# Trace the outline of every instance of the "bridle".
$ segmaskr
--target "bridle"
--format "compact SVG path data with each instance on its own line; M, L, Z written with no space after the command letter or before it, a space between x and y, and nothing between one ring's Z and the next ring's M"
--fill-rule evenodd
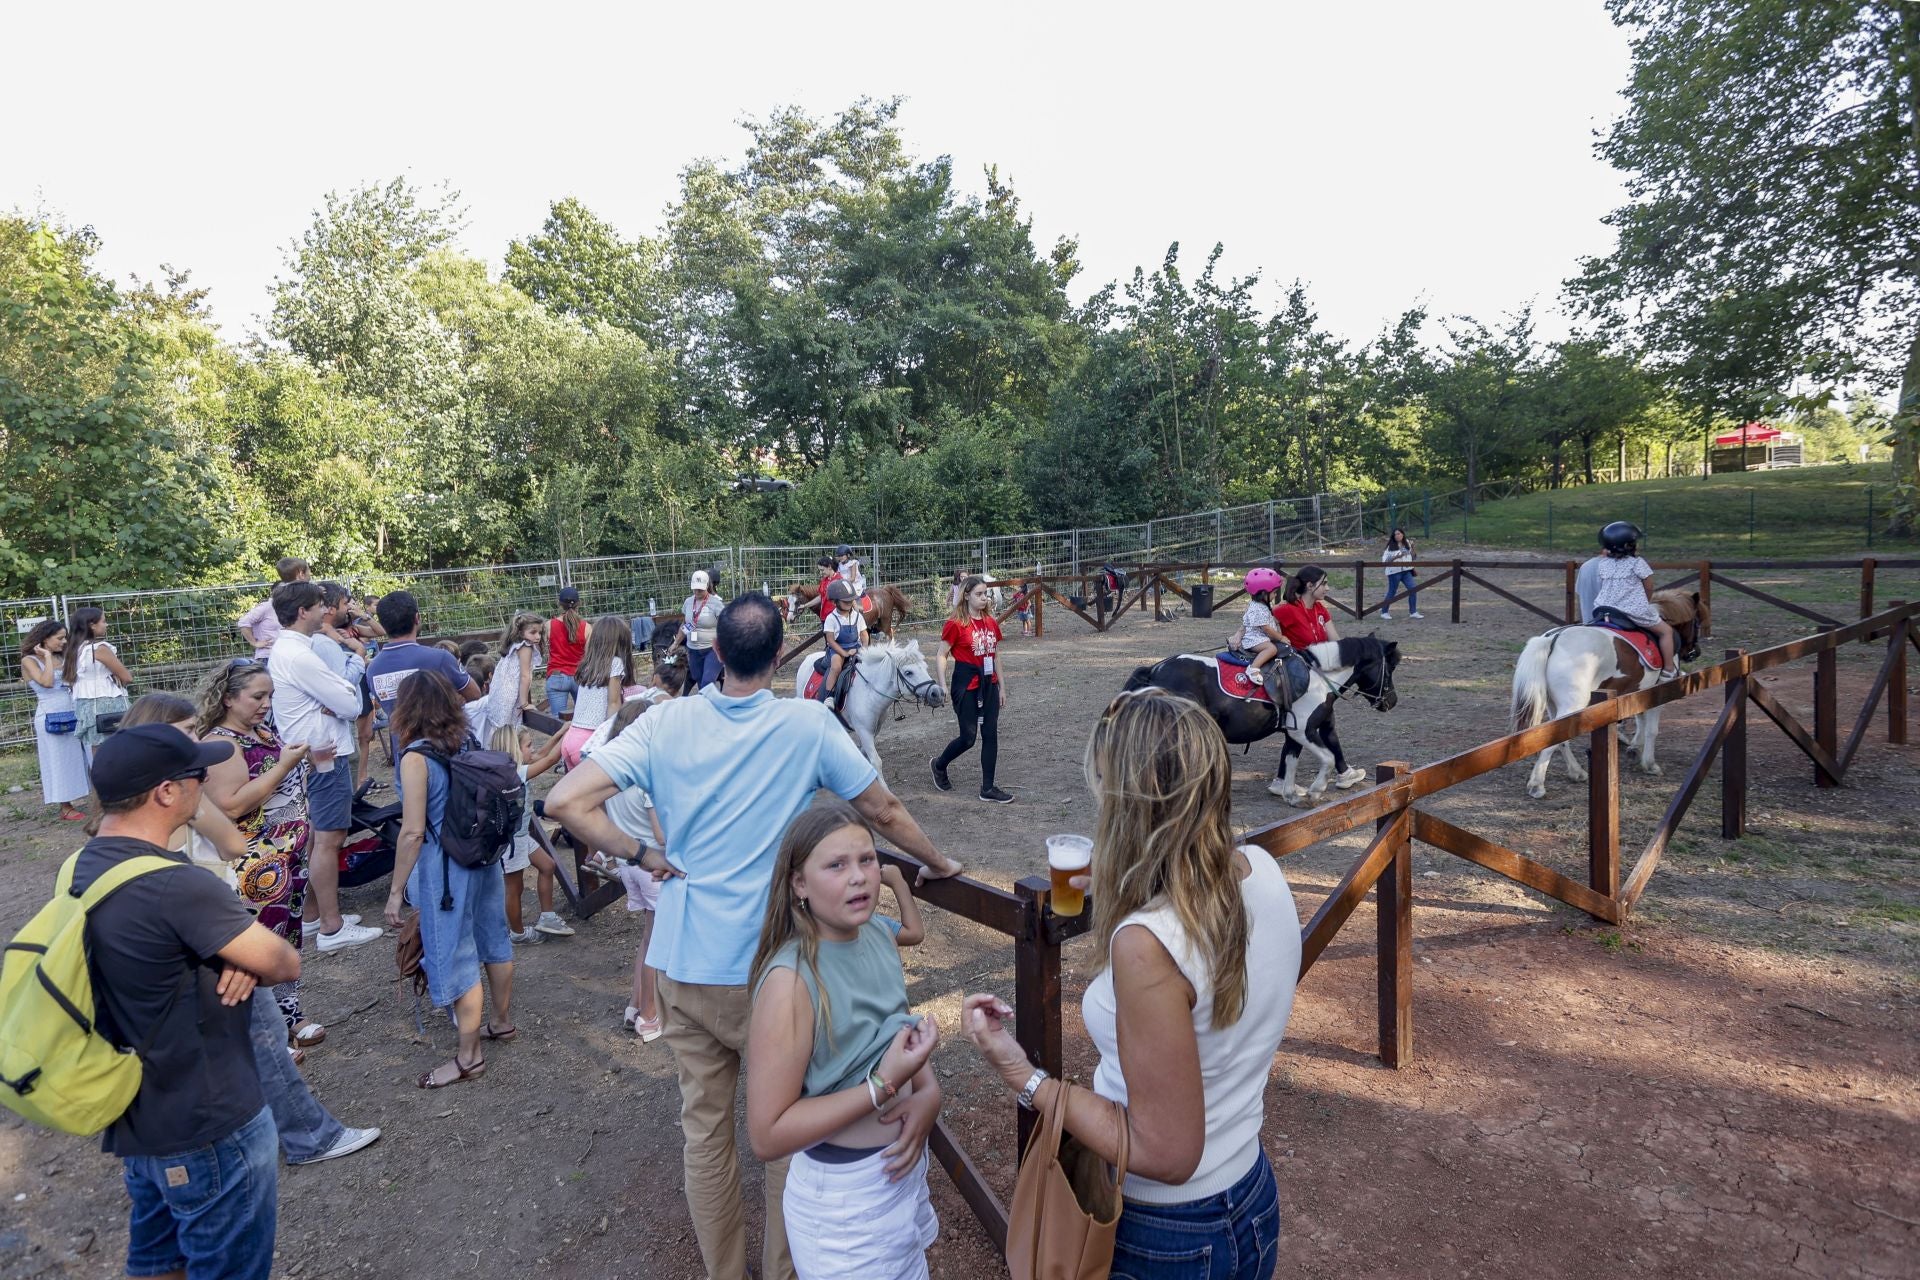
M864 682L892 706L909 699L920 705L928 705L928 690L938 691L938 683L930 676L917 684L911 680L897 662L890 661L889 666L892 673L892 689L884 688L877 682L867 676L862 663L855 662L855 678Z
M1371 658L1355 664L1349 676L1333 689L1333 698L1337 700L1357 698L1372 706L1375 710L1384 711L1382 704L1392 689L1390 669L1386 667L1384 652L1379 659L1383 669L1378 692L1371 692L1358 684L1361 672L1373 662Z

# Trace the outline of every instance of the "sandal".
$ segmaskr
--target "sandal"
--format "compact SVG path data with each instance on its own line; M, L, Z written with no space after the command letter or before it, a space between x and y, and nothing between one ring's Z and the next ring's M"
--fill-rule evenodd
M291 1029L289 1040L291 1045L298 1048L314 1047L324 1042L326 1035L326 1028L318 1023L303 1019Z
M420 1076L417 1083L420 1089L438 1089L469 1080L478 1078L484 1074L487 1064L484 1057L470 1066L463 1066L456 1055L452 1063L456 1067L457 1075L451 1079L435 1082L434 1077L437 1067Z
M496 1030L490 1021L484 1025L480 1034L482 1039L504 1043L511 1042L517 1035L517 1027L510 1025L503 1030Z

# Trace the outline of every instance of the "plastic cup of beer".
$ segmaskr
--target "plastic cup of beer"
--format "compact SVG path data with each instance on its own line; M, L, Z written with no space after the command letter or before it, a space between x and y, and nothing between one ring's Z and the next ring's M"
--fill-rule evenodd
M337 753L337 745L330 737L323 742L316 742L310 745L309 758L316 772L327 773L332 771Z
M1090 866L1093 844L1089 837L1071 834L1049 836L1046 841L1051 885L1050 899L1052 912L1059 916L1078 916L1084 910L1084 890L1070 883L1071 878L1087 875Z

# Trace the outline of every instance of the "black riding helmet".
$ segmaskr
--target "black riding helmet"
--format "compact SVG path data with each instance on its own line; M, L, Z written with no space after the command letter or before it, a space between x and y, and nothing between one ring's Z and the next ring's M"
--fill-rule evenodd
M828 586L826 599L835 604L852 601L854 597L851 587L843 581L835 581Z
M1604 526L1599 535L1599 542L1602 549L1610 553L1631 555L1637 553L1637 544L1642 532L1633 524L1626 521L1615 521Z

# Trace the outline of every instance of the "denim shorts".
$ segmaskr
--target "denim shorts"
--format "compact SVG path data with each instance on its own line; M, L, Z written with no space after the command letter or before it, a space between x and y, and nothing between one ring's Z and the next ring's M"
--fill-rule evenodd
M1263 1152L1248 1173L1228 1190L1190 1202L1168 1205L1127 1201L1118 1225L1111 1280L1267 1280L1277 1265L1280 1229L1280 1207L1274 1171Z
M277 1210L278 1142L270 1109L265 1108L227 1138L179 1155L124 1157L123 1177L131 1201L130 1234L126 1273L135 1278L185 1271L191 1280L215 1275L232 1280L268 1280L273 1257Z
M563 717L569 714L572 710L578 686L574 676L565 674L549 674L545 682L549 714L555 717Z
M307 776L309 822L314 831L330 832L337 831L344 832L350 829L354 770L352 757L341 756L336 758L333 769L324 773L309 766Z

